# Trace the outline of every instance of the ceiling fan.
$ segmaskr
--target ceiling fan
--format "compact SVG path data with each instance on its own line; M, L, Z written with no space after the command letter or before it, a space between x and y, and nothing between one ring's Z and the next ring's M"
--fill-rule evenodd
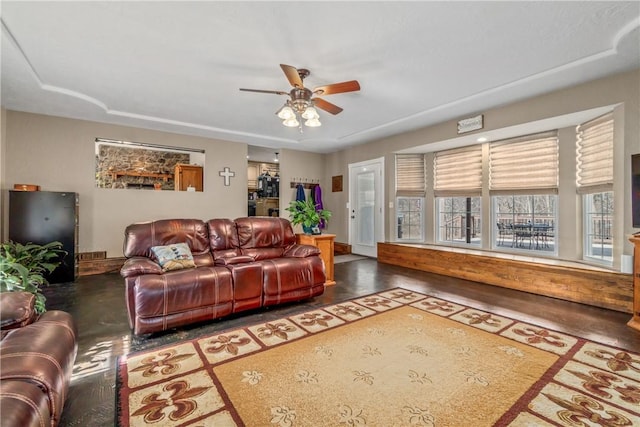
M289 95L290 99L288 99L283 107L276 112L279 118L283 119L283 125L290 127L296 127L300 125L297 118L297 115L306 120L304 125L312 127L316 127L321 125L318 114L314 107L316 107L335 115L340 113L343 109L317 96L318 95L330 95L361 90L358 81L354 80L326 85L317 87L311 90L303 86L303 80L311 74L308 69L298 69L292 66L284 64L279 64L288 80L293 87L290 92L280 91L240 88L241 91L264 93L282 95Z

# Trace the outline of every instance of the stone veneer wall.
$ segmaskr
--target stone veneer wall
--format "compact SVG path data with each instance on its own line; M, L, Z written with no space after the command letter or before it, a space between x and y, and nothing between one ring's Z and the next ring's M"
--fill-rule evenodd
M160 183L163 190L174 190L174 169L176 164L190 164L190 154L168 151L162 151L138 148L121 147L101 144L96 159L96 186L102 188L153 188L153 184ZM151 173L168 174L172 176L165 182L162 178L150 177L120 176L114 180L112 174L115 171L147 172Z

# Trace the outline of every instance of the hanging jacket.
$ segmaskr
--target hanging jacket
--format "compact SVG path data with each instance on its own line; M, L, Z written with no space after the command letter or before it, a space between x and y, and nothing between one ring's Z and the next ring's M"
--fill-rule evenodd
M323 209L322 194L321 188L320 185L316 185L314 191L314 198L316 209L316 211L319 211ZM319 226L322 230L326 227L326 223L325 220L321 220Z
M296 189L297 187L296 197L296 201L305 201L306 199L304 190L304 186L301 184L297 184Z

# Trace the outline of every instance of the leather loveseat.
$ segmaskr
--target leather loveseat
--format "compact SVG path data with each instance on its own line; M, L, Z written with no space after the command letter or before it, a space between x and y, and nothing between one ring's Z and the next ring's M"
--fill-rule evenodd
M77 352L77 331L73 319L68 313L61 311L48 311L38 316L34 310L35 295L25 292L2 292L0 296L1 335L0 350L0 424L4 427L57 426L59 421L67 394Z
M325 272L319 249L313 246L296 244L296 238L289 220L272 217L249 217L234 219L213 219L206 222L196 219L160 220L129 225L125 231L124 254L127 259L120 272L124 279L129 322L134 334L147 334L189 324L223 317L241 311L311 298L324 292ZM194 268L164 271L159 262L154 247L186 243L193 259Z

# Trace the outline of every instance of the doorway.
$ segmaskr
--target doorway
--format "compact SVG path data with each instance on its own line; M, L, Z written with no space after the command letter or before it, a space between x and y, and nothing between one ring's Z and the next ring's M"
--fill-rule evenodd
M352 253L372 257L377 257L377 243L384 240L384 193L383 189L384 177L384 157L349 165L349 239L352 249Z
M267 149L262 147L248 146L247 155L248 211L248 216L280 216L280 197L279 152L272 149Z

